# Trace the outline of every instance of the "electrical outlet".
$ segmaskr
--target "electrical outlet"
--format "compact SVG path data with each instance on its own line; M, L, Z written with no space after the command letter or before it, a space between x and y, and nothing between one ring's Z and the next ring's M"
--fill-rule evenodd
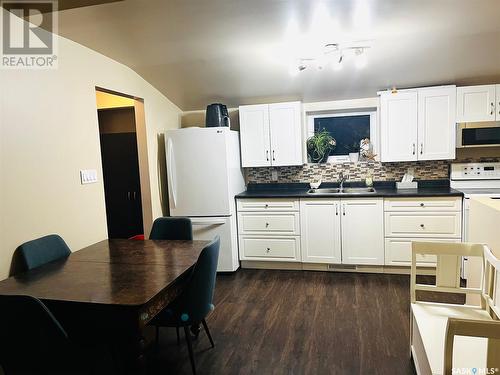
M271 180L273 181L277 181L278 179L278 171L274 169L271 172Z

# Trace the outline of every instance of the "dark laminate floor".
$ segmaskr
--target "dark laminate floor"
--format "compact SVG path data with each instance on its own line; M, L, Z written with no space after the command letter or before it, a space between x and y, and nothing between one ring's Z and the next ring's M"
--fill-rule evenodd
M203 330L194 346L199 374L414 374L409 355L409 276L297 271L241 270L232 275L218 276L216 288L215 310L207 320L216 344L215 349L211 349ZM152 360L150 374L191 374L187 349L182 335L181 346L177 347L175 330L163 329L160 352L156 360Z

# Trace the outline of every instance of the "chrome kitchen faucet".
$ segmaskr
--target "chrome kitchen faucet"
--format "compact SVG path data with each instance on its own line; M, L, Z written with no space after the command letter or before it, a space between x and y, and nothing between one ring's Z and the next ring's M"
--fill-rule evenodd
M343 190L343 186L345 181L349 179L349 175L348 174L344 175L345 174L341 171L339 175L340 190Z

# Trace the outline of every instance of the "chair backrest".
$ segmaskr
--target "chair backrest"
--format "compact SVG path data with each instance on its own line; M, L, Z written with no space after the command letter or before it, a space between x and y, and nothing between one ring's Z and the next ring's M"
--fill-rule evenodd
M499 321L500 315L500 260L496 257L492 253L488 246L484 246L484 261L482 305L490 315L493 320L482 320L464 319L449 317L448 319L446 331L443 374L451 374L455 373L453 364L455 340L458 335L463 340L468 337L481 338L487 340L487 346L483 352L479 350L477 345L472 345L470 355L474 357L474 366L482 367L481 361L486 360L485 364L485 368L490 369L489 373L495 373L494 369L500 368L500 325Z
M0 345L0 364L7 373L47 373L54 372L58 369L62 370L68 358L69 344L68 336L57 320L40 300L29 296L11 295L13 296L0 296L0 330L1 334Z
M187 285L183 292L181 297L182 305L182 313L188 314L190 321L199 322L206 317L213 308L212 304L215 287L216 275L220 244L220 239L217 235L214 240L203 249L194 268Z
M484 255L483 292L483 298L489 313L495 320L500 319L500 260L492 254L491 250L485 245Z
M154 240L192 240L193 238L192 224L190 218L178 217L162 217L156 219L153 224L150 235L149 239Z
M27 242L18 247L18 252L19 251L26 270L30 270L50 262L67 257L71 254L71 251L63 239L59 235L52 234L33 240Z
M462 287L460 283L461 257L475 257L484 258L484 251L485 245L481 244L461 243L431 242L412 242L412 256L410 285L411 291L411 302L416 302L416 290L449 293L474 294L482 295L482 288ZM421 284L417 284L416 278L417 272L417 255L434 255L436 258L436 281L435 285Z

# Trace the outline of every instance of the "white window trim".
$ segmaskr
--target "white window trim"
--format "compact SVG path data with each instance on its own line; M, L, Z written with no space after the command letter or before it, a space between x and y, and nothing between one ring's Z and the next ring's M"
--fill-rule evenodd
M379 134L377 125L378 117L376 108L364 111L338 111L315 113L307 113L307 118L306 139L314 135L314 121L316 118L335 117L357 116L366 115L370 115L370 139L373 148L373 152L377 155L376 158L377 162L379 159L378 145L379 143L378 134ZM339 160L343 157L339 156Z

